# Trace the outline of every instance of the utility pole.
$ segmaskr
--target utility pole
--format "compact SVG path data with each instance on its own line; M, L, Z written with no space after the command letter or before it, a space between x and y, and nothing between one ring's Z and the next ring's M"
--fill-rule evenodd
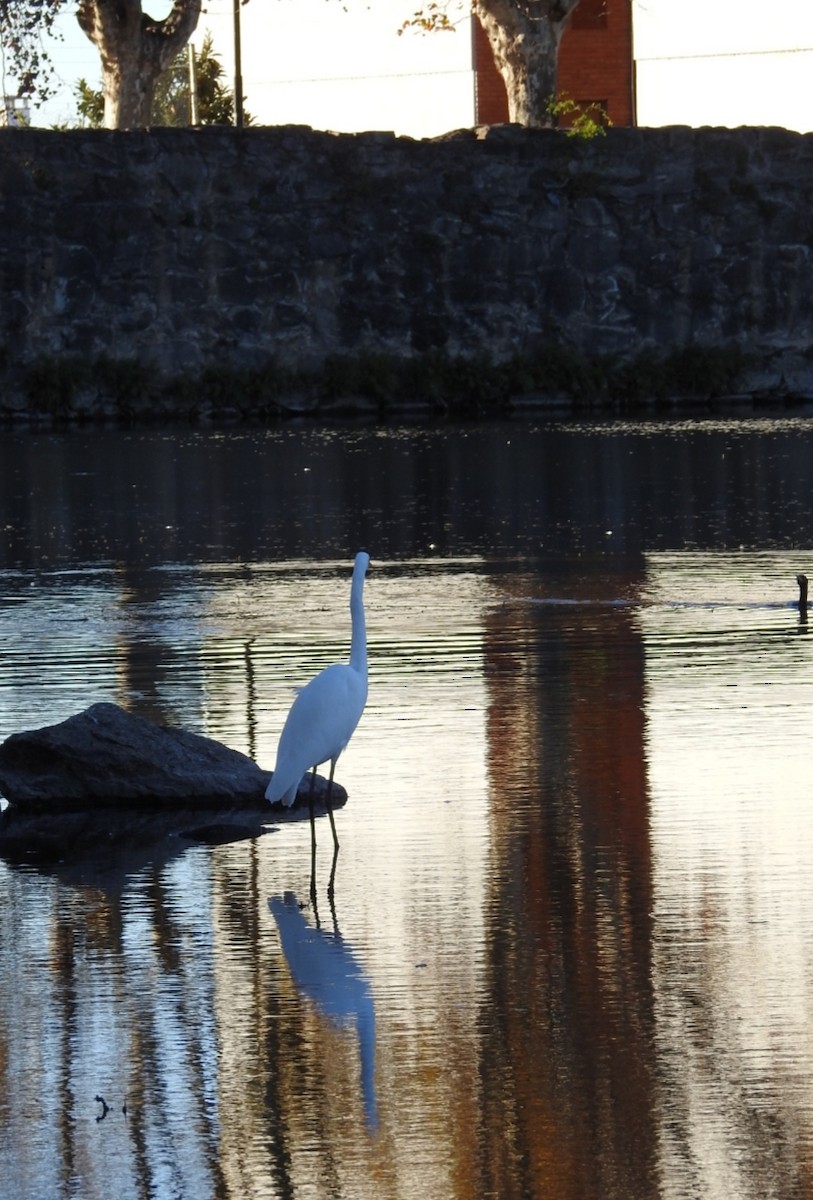
M233 0L234 28L234 46L235 68L234 93L235 111L235 124L238 129L243 128L243 96L241 54L240 7L241 0Z
M190 124L194 127L199 125L199 115L198 98L197 79L196 58L194 45L190 42L188 47L189 81L190 103Z

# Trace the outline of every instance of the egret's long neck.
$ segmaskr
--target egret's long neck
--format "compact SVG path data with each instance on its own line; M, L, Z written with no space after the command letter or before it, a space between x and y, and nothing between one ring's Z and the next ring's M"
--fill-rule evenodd
M350 658L350 666L367 680L367 650L366 625L363 598L364 572L356 569L353 576L351 588L350 606L352 627Z

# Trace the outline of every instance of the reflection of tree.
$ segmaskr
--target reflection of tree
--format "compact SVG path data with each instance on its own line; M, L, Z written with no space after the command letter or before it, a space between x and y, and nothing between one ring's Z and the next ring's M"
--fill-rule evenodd
M722 896L726 886L710 872L694 913L689 906L679 908L679 919L661 920L655 960L660 1072L664 1094L668 1099L668 1120L663 1123L661 1159L664 1196L699 1194L713 1173L722 1194L744 1197L808 1197L813 1195L813 1160L806 1070L801 1076L795 1050L804 1045L804 1034L796 1039L786 1012L773 1010L764 989L766 977L777 971L776 960L783 952L776 923L772 925L767 962L761 953L760 936L732 929ZM797 1019L803 1025L806 1020L803 1003ZM764 925L761 917L748 921Z
M84 1196L100 1196L109 1193L111 1170L124 1193L129 1169L145 1194L161 1188L160 1177L166 1168L191 1186L211 1177L218 1194L222 1194L211 1097L208 1024L210 1019L209 978L181 949L190 938L188 918L175 904L175 890L159 867L146 871L138 894L87 887L67 888L43 878L41 888L54 893L49 918L43 929L48 943L47 973L37 973L35 990L25 979L27 1022L14 1023L14 1054L19 1060L26 1044L37 1044L37 1056L27 1055L33 1090L40 1100L35 1114L23 1102L12 1106L3 1121L4 1143L14 1148L36 1180L36 1194L46 1194L49 1167L53 1164L63 1182L60 1192L81 1181ZM100 1140L89 1147L85 1139L96 1095L104 1096ZM57 1150L56 1160L25 1153L33 1127ZM19 931L25 958L36 957L37 923ZM176 1031L183 1030L187 1040L179 1055Z
M523 650L513 661L498 653L490 659L489 753L493 783L493 886L487 917L490 969L482 1067L481 1193L501 1196L644 1197L656 1194L650 962L651 871L643 738L643 648L629 610L610 606L577 608L525 604L496 613L490 639L496 642L509 618L519 626L512 639Z
M119 701L132 712L158 723L165 723L170 717L161 694L162 686L171 674L174 664L171 644L163 640L158 633L155 615L167 593L166 579L158 573L146 571L123 563L118 567L119 607L122 623L116 662L118 673L117 688Z

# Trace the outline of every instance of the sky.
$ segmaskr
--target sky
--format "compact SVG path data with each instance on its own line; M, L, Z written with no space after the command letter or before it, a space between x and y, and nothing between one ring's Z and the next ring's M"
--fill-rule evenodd
M302 124L339 131L382 129L417 137L434 135L473 124L473 87L470 20L464 7L450 8L457 32L425 35L409 30L399 37L398 28L419 5L417 0L253 0L241 8L245 108L264 124ZM633 0L639 125L777 125L813 132L813 0L727 0ZM64 85L56 99L32 114L33 123L46 125L75 118L74 84L81 75L94 85L101 79L97 54L68 11L60 22L65 37L51 51ZM233 0L206 0L196 41L209 29L230 75L233 61ZM169 10L168 0L151 0L148 11L157 18Z
M702 0L633 0L635 47L640 124L739 125L779 125L804 132L813 131L813 4L810 0Z

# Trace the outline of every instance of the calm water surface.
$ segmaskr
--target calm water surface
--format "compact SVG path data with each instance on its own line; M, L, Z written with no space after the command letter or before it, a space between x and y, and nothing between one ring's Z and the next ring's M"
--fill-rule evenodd
M351 556L363 544L374 558L366 589L371 675L368 709L336 773L351 797L337 818L341 844L333 908L327 901L330 830L319 822L318 909L311 907L308 823L282 826L258 840L153 855L135 850L42 866L0 861L0 1166L6 1194L24 1200L313 1198L435 1200L684 1200L813 1197L813 821L810 814L811 640L794 604L796 571L813 569L813 428L803 420L623 425L493 426L447 430L367 429L5 436L0 449L0 735L62 719L99 699L218 738L270 767L294 686L348 651Z

